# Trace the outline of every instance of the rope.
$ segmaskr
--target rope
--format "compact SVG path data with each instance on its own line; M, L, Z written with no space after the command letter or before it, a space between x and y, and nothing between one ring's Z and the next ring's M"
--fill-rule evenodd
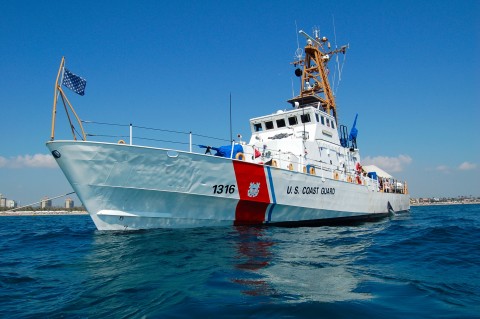
M77 134L80 138L81 139L83 139L83 137L80 132L79 133L75 126L72 125L72 127Z
M60 195L55 197L44 199L43 199L40 201L23 206L19 207L6 211L6 213L11 212L15 212L13 211L17 210L34 205L40 203L45 200L51 200L59 198L70 195L76 193L74 192L70 192L63 195Z
M86 134L86 136L93 137L105 137L122 138L127 138L130 136L122 135L112 135L96 134Z
M198 134L194 134L192 133L193 136L195 136L207 138L218 140L227 142L231 142L229 140L218 138L207 136Z
M139 137L135 137L135 139L149 140L152 141L164 142L178 144L189 145L189 143L185 142L178 142L165 140L149 138Z
M170 130L155 128L146 127L140 126L132 125L132 127L149 130L153 130L158 131L173 133L183 134L187 135L191 133L192 132L186 132L180 131ZM229 140L217 138L209 136L192 133L193 136L202 137L206 138L219 140L223 141L230 142ZM162 141L164 140L160 140L158 141ZM163 142L167 142L169 141L165 141ZM135 137L138 138L140 137Z
M140 126L132 125L132 127L143 129L152 130L168 132L172 133L185 134L190 134L189 132L185 132L172 130L168 130L155 128L145 127Z
M124 126L128 126L130 125L123 124L111 123L99 122L84 120L86 121L82 120L81 122L87 124L97 124L102 125L117 126L121 126L126 127Z

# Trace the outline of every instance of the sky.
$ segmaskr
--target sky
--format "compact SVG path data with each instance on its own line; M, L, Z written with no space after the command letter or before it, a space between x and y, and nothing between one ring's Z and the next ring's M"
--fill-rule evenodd
M480 145L477 124L480 119L480 0L354 1L154 1L0 1L0 137L0 193L25 205L73 191L45 146L50 137L54 85L61 58L65 56L67 69L87 80L85 95L81 96L64 89L81 120L156 128L230 139L229 115L231 95L232 134L250 138L249 119L292 107L285 101L298 91L299 84L292 65L298 45L303 48L305 41L296 35L300 28L311 34L314 26L335 45L349 44L349 50L339 61L343 69L335 90L340 124L351 126L357 113L358 144L365 164L376 164L399 179L406 180L412 197L433 197L480 196ZM85 124L87 134L128 136L128 127ZM71 139L62 106L58 111L55 139ZM134 144L149 144L148 140L135 140L139 135L164 139L161 131L140 131L134 128ZM96 136L88 139L113 141L117 138ZM185 148L184 144L163 146ZM180 138L188 143L188 135ZM202 139L194 135L194 143ZM64 199L53 202L60 205Z

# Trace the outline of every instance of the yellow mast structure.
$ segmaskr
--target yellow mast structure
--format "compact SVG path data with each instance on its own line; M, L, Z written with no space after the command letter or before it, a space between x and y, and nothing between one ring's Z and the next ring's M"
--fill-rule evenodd
M65 59L66 58L62 57L55 84L54 93L54 97L52 114L51 135L50 140L54 141L55 133L55 126L57 109L57 105L58 97L60 96L62 100L66 114L68 118L74 141L78 139L75 134L75 129L72 123L69 112L67 108L67 103L79 124L81 130L82 140L85 141L86 139L86 135L81 121L74 109L72 105L66 96L61 86L63 81L63 75L65 64Z
M333 115L337 121L337 115L335 98L328 79L328 70L327 65L330 59L333 54L341 53L346 54L347 45L335 50L330 50L330 44L325 36L320 39L317 31L314 39L302 30L298 32L307 38L307 44L304 49L305 54L305 58L299 58L297 61L293 62L294 66L303 66L303 69L297 68L295 74L301 78L301 83L300 94L288 101L295 107L300 107L313 106L317 107L320 105L325 112Z

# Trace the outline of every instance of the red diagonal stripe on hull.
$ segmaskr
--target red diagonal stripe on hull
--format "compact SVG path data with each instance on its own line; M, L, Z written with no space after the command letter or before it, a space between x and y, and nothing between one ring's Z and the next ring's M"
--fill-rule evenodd
M233 161L234 168L240 200L237 204L235 214L235 225L256 224L264 223L266 211L270 202L270 197L267 185L267 181L264 167L259 165L252 164L239 161ZM255 196L249 196L249 191L252 185L259 183L258 190L258 194Z
M252 202L253 201L240 200L237 204L235 214L235 220L234 225L243 225L262 224L265 219L265 213L270 203Z

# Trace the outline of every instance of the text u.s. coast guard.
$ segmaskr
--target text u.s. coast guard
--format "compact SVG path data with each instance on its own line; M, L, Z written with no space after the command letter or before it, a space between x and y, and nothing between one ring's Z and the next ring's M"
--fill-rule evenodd
M314 187L304 186L305 187L299 186L287 186L287 194L292 194L297 195L295 194L316 195L318 194L323 195L334 195L335 193L335 188L329 188L323 187L321 188L317 186L318 187Z

